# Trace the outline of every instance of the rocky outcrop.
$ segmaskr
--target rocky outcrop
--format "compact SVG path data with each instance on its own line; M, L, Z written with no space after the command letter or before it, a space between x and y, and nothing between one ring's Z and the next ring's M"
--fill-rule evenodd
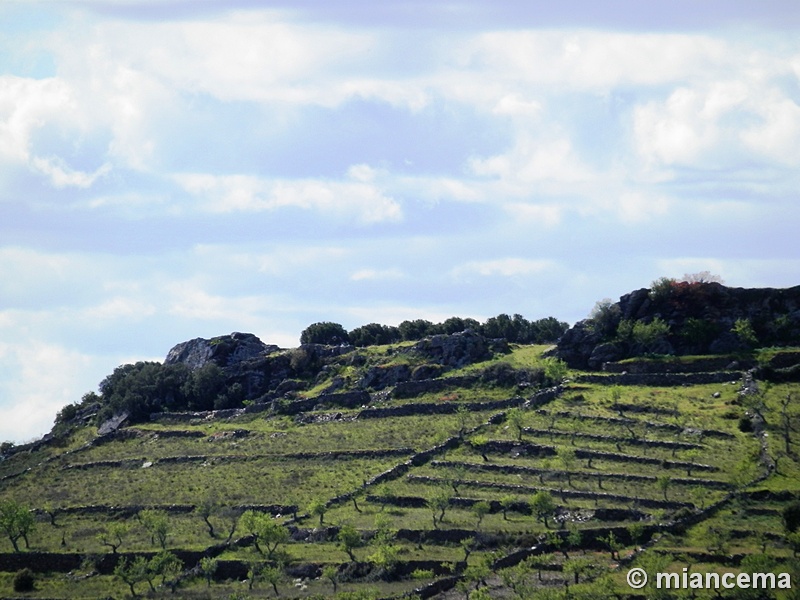
M494 352L509 352L506 340L491 340L469 329L459 333L448 335L435 335L418 342L407 351L423 357L429 362L452 368L459 368L477 362L491 358Z
M727 287L717 283L668 282L655 289L641 289L622 296L616 304L606 306L590 318L577 323L561 337L553 354L575 369L599 369L606 363L646 354L721 354L743 352L755 346L778 346L790 344L800 338L800 286L783 289L764 288L750 289ZM647 326L657 319L668 328L666 333L652 336L620 335L619 326L622 321L637 322ZM752 336L734 331L737 322L746 322L751 329Z
M168 353L164 365L183 363L193 370L199 369L208 363L213 362L224 369L243 361L270 354L279 350L277 346L264 344L257 336L250 333L243 333L235 332L228 335L208 339L198 338L177 344Z

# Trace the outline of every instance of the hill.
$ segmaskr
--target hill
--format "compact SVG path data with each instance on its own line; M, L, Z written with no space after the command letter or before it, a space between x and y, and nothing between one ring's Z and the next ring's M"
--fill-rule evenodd
M577 323L560 338L554 355L564 360L573 368L598 369L605 363L643 355L682 355L747 353L755 348L795 344L800 337L800 286L784 289L759 288L755 289L731 288L715 282L660 279L650 288L639 289L623 296L615 304L608 300L597 303L589 318Z
M680 333L697 313L685 308L683 321L641 291L602 305L593 324L578 323L554 346L520 344L470 329L379 345L309 344L282 350L245 333L186 341L169 350L164 362L121 366L100 385L100 392L62 410L50 435L35 444L5 448L0 467L0 531L5 532L0 555L0 596L38 598L178 597L191 598L308 597L632 598L672 596L652 586L632 590L625 575L634 564L649 572L738 573L770 572L799 581L800 467L797 454L800 386L790 379L800 360L791 307L796 289L734 292L712 286L707 293L761 300L705 309L716 312L715 330L725 327L742 342L743 320L749 321L756 340L726 353L687 355ZM577 331L592 332L597 345L618 344L625 352L596 372L562 361ZM620 339L626 330L651 326L660 318L667 326L661 338L675 354L663 355ZM727 589L720 584L707 597L791 597L787 591ZM746 306L764 305L784 324L772 328ZM762 348L768 331L784 332L783 346ZM600 313L613 315L603 339Z

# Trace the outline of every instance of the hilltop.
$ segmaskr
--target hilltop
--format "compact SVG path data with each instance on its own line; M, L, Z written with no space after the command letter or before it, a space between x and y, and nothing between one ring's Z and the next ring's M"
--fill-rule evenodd
M615 304L608 300L597 303L589 318L577 323L559 339L555 356L564 360L571 368L598 369L605 363L646 355L678 356L689 355L724 355L749 352L756 348L796 344L800 336L800 286L784 289L760 288L753 289L733 288L714 282L662 279L655 282L651 288L643 288L624 295Z
M800 516L800 410L797 289L741 290L704 282L660 292L657 286L598 304L589 319L569 327L551 318L531 323L515 315L482 323L454 319L440 325L410 320L402 329L373 324L348 332L335 323L315 323L303 332L298 348L282 349L245 332L182 342L166 352L165 361L120 366L101 383L100 390L61 410L51 434L35 444L5 448L0 467L0 595L48 598L171 597L194 598L309 597L324 598L625 598L657 597L657 589L632 590L624 581L630 564L655 571L676 570L786 573L799 582ZM714 335L689 340L693 319L701 320ZM744 597L720 588L721 597ZM599 360L603 346L616 348ZM758 597L789 597L769 591Z

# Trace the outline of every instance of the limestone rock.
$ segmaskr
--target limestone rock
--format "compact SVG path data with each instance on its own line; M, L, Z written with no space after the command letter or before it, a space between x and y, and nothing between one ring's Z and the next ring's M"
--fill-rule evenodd
M264 344L256 335L246 333L235 332L229 335L216 337L211 339L198 338L178 344L169 351L165 360L165 365L182 363L195 370L212 361L224 369L246 360L257 358L279 350L277 346Z
M676 282L669 288L654 295L647 289L636 290L621 297L599 334L590 319L578 322L561 337L551 355L561 358L572 368L601 368L603 363L646 354L668 355L733 353L749 349L731 330L738 319L747 320L753 329L760 346L778 346L793 345L800 336L800 286L783 289L764 288L748 289L727 287L718 283L696 283ZM666 336L644 343L618 338L616 332L620 321L624 319L651 323L657 318L668 324L669 330Z
M448 335L435 335L417 342L409 351L424 357L430 362L452 368L459 368L463 366L491 358L493 351L502 350L495 342L471 330L466 330L459 333Z

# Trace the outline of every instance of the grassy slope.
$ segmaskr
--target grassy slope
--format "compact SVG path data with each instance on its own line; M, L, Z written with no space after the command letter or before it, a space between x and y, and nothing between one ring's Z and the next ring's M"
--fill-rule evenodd
M735 487L753 480L762 472L756 436L738 432L738 385L720 384L673 388L621 387L571 384L563 395L539 410L524 412L522 442L555 448L555 455L539 458L487 452L488 464L472 442L516 441L520 433L507 423L479 427L460 446L434 458L447 464L423 463L397 479L363 490L358 511L349 501L331 507L325 515L325 525L351 524L368 533L384 522L392 529L433 530L432 510L367 502L365 495L429 498L449 488L468 500L530 499L533 488L551 489L562 513L588 544L612 526L631 527L633 520L601 521L589 518L596 507L630 509L645 514L645 526L669 522L675 510L661 500L690 503L701 509L724 498L728 490L705 483L708 479ZM314 499L326 500L359 489L366 480L405 460L408 456L291 458L287 453L406 448L415 451L425 450L456 434L462 426L475 427L499 411L474 412L469 415L410 416L381 419L352 419L358 411L339 410L343 420L302 425L291 419L261 414L228 421L139 425L139 436L77 451L91 436L88 429L79 430L66 446L20 454L0 464L0 476L31 470L0 483L0 495L36 509L92 505L198 505L209 498L224 506L248 504L297 504L302 514ZM741 497L694 527L662 534L650 552L679 559L699 555L758 552L767 539L769 553L783 559L792 554L781 538L780 512L786 502ZM497 541L473 552L468 563L476 568L489 556L513 550L515 540L534 540L552 531L530 515L516 511L488 514L479 525L473 511L452 506L436 528L472 530L475 536L494 534ZM30 540L31 550L89 555L107 551L97 537L119 518L112 513L60 513L53 528L43 514ZM764 394L768 453L778 457L778 471L747 490L796 491L800 485L800 466L795 455L797 432L791 431L790 455L782 457L781 400L789 394L799 397L800 385L771 385ZM80 580L56 573L40 578L39 589L29 597L125 597L129 588L109 575ZM197 513L171 513L168 548L200 550L214 543ZM453 565L465 555L459 544L395 542L398 560L429 560ZM349 558L333 541L292 542L285 547L295 562L342 564ZM445 402L513 397L521 390L480 387L424 396L411 402ZM120 550L130 552L155 551L150 537L135 517L124 518L131 527ZM240 584L216 584L208 591L200 580L182 591L185 597L223 597L248 590ZM511 354L496 358L519 368L539 366L543 347L516 347ZM420 582L410 581L355 583L341 589L374 589L384 596L411 589ZM304 591L284 577L283 592L290 595L331 594L330 582L312 581ZM252 561L259 558L251 546L227 551L219 559ZM570 451L591 450L617 455L615 459L572 459ZM494 595L514 597L498 575L487 579ZM714 471L664 467L664 460L709 465ZM527 467L511 474L479 469L483 464ZM688 444L676 449L640 445L642 439ZM559 491L612 494L614 499L562 496ZM588 555L603 570L613 565L608 552ZM378 547L374 544L354 550L359 560L368 561ZM214 434L245 429L247 436L211 441ZM0 595L11 595L11 575L0 574ZM659 410L640 412L615 410L614 402ZM723 548L709 548L710 532L722 531ZM699 429L730 433L729 439L691 434ZM130 459L123 465L66 468L71 466ZM183 456L203 457L181 465L159 460ZM446 375L467 374L494 362L488 361ZM273 596L270 585L258 583L255 594ZM658 459L655 465L632 462L624 456ZM210 517L219 531L227 526L224 515ZM788 406L793 422L800 416L796 400ZM552 573L547 588L560 589L560 579ZM621 592L629 591L617 573L613 581ZM202 437L169 436L175 432L200 432ZM554 568L563 568L565 560L554 555ZM370 354L385 357L387 348L376 348ZM300 526L313 528L317 519L308 518ZM625 474L643 476L634 482L623 479ZM1 551L10 552L12 546L4 538ZM686 434L669 430L674 424L686 429ZM381 407L402 402L381 400ZM530 574L526 583L540 585Z

